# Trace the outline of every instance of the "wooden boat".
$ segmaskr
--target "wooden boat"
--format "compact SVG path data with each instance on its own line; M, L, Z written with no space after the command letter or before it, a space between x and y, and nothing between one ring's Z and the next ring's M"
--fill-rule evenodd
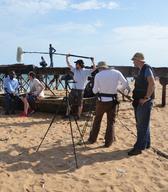
M66 99L65 97L53 96L47 96L44 98L36 101L36 103L37 111L42 112L55 113L58 109L58 114L65 114L66 110ZM92 97L88 98L84 98L83 103L84 101L84 106L83 111L85 111L85 112L90 110L94 110L95 108L95 101L96 101L95 97ZM4 94L0 94L0 106L4 106ZM23 103L21 102L20 101L17 108L21 110L23 109Z

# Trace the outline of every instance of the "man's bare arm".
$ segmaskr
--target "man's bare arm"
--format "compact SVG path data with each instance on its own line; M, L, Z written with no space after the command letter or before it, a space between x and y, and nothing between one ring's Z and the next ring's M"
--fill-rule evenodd
M70 63L68 58L70 57L69 53L67 56L66 54L66 62L68 67L71 68L72 68L72 65Z
M91 58L91 59L93 66L93 72L96 68L95 61L94 62L94 57Z
M153 76L149 76L148 78L147 76L148 85L147 92L145 97L150 98L153 92L154 92L155 86L155 80Z

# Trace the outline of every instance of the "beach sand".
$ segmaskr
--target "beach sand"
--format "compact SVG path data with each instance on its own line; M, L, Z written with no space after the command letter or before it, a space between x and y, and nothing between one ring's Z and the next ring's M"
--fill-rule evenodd
M151 128L152 148L144 151L141 155L129 157L127 153L134 144L136 131L133 109L130 102L121 102L119 113L115 123L116 135L116 140L110 148L103 148L104 140L104 134L106 126L106 115L103 119L100 133L96 144L87 145L86 149L83 145L76 145L76 150L79 169L76 169L72 144L72 140L69 122L60 116L57 116L44 141L39 151L35 152L51 121L54 114L36 113L30 117L22 118L17 115L10 116L0 115L0 192L91 192L168 192L168 159L157 155L152 149L155 148L163 152L168 154L168 105L162 109L159 105L161 102L161 87L157 81L156 97L151 119ZM80 136L74 121L72 124L75 142L76 144L80 140ZM90 121L83 139L87 140L90 129L92 123ZM86 118L82 117L78 122L80 128L82 129Z

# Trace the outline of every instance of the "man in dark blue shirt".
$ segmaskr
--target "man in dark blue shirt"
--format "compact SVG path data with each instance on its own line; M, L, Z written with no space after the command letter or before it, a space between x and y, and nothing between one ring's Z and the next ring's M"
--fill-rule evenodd
M133 104L135 115L136 124L137 132L137 140L132 150L128 152L128 155L132 156L133 155L137 155L142 153L142 149L143 150L150 148L151 141L150 140L150 120L151 110L153 105L154 93L155 85L155 81L152 69L150 66L145 63L143 54L141 53L137 53L133 56L132 60L134 64L135 67L139 68L139 73L136 79L135 80L135 86L133 92Z

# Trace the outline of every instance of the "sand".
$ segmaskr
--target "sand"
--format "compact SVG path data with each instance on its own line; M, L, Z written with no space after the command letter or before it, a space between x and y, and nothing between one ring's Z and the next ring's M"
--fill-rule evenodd
M115 125L116 131L116 140L110 148L103 148L104 140L104 135L106 124L106 116L104 116L100 132L97 143L87 146L86 148L82 145L76 145L76 150L79 169L76 169L72 144L70 126L68 120L64 120L61 116L57 116L44 141L39 151L35 151L45 133L54 114L37 113L27 118L22 118L17 115L6 116L1 114L0 117L0 192L90 192L168 192L168 159L160 156L153 152L153 148L155 148L167 154L168 154L168 105L162 109L159 105L161 102L161 86L157 83L156 97L151 119L151 126L152 148L144 151L141 155L130 157L126 154L133 145L135 141L135 122L132 107L129 101L121 102L120 109ZM76 144L80 139L79 133L74 122L72 124L75 142ZM83 139L87 140L91 125L90 121ZM78 123L81 130L87 118L83 117ZM0 109L1 113L3 113L3 109Z

